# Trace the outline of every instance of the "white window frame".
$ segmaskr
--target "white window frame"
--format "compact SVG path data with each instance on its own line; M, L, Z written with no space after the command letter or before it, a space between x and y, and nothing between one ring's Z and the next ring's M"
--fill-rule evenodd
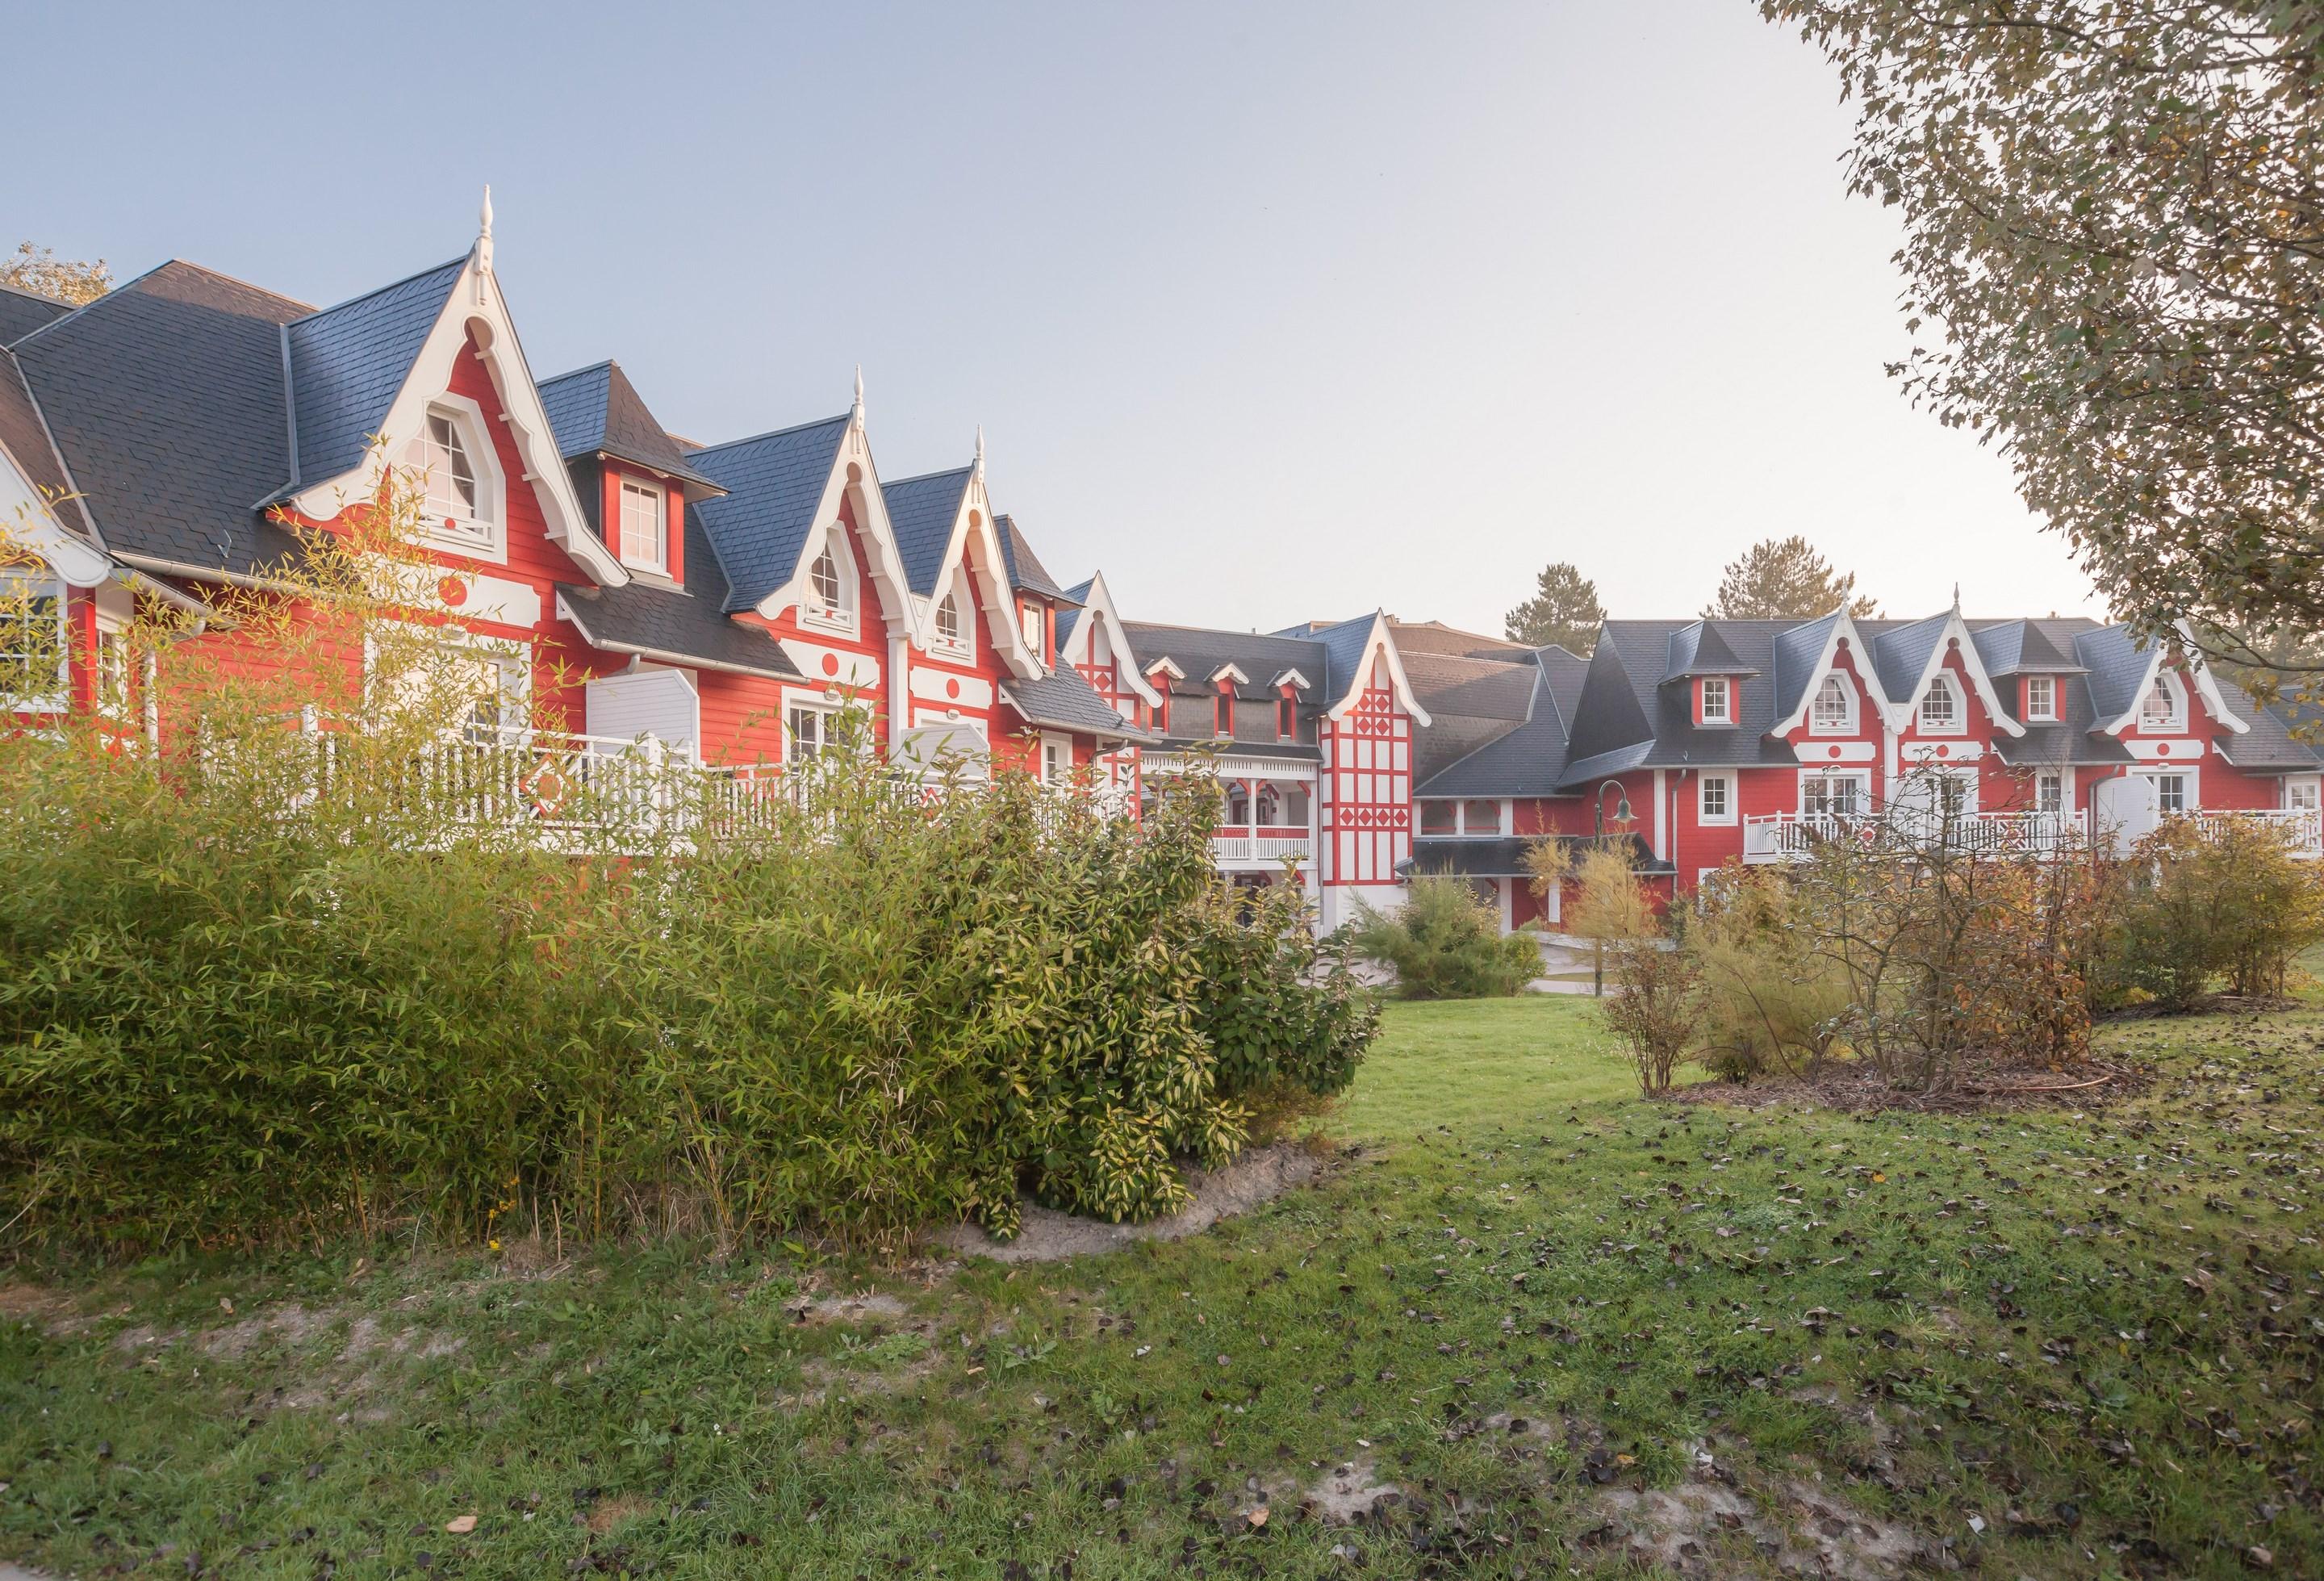
M1844 676L1837 672L1828 672L1818 683L1816 694L1811 700L1809 717L1811 735L1854 735L1858 730L1858 689ZM1843 704L1843 717L1836 721L1826 717L1823 706L1826 697L1836 686Z
M5 599L11 610L45 599L51 600L58 661L55 692L43 694L32 692L28 687L24 696L5 699L12 710L28 713L62 714L70 707L70 639L68 590L61 578L23 575L0 571L0 599Z
M458 626L448 625L434 628L426 634L435 644L447 650L481 658L497 666L506 684L499 689L500 717L494 728L499 735L523 731L530 726L533 676L533 647L528 641L480 634ZM364 661L364 707L367 712L388 702L377 692L377 641L366 636Z
M972 600L967 599L957 576L937 595L931 620L930 651L959 661L973 661L974 656L974 613ZM949 635L943 631L947 603L951 606L954 632Z
M783 760L786 766L798 766L822 755L831 745L829 732L834 708L795 697L786 701L782 732ZM799 723L803 718L815 721L813 745L803 749Z
M506 560L507 484L492 442L492 425L477 402L447 392L431 400L422 412L420 434L412 442L411 464L420 475L428 503L422 540L429 546L468 558L504 564ZM438 418L450 422L475 474L478 513L464 516L456 510L438 511L437 505L455 503L447 496L440 503L436 496L436 478L427 452L432 439L429 425Z
M1964 734L1967 728L1965 698L1950 673L1941 671L1932 678L1915 707L1915 728L1920 735L1953 736ZM1941 695L1947 699L1950 718L1941 722L1932 722L1929 711L1930 703Z
M1046 645L1043 639L1045 624L1042 607L1038 602L1028 600L1020 606L1019 614L1020 633L1028 650L1037 660L1046 660Z
M123 620L98 613L96 618L91 664L92 695L96 714L116 723L126 721L131 716L133 689L132 659L127 642L127 624Z
M2316 811L2324 809L2324 780L2314 774L2286 776L2282 781L2281 802L2285 810Z
M1061 787L1071 783L1073 770L1071 741L1069 737L1044 732L1039 738L1039 776L1042 783L1054 787ZM1053 754L1057 761L1052 763Z
M1871 812L1871 775L1869 770L1855 768L1809 767L1801 769L1795 805L1802 817L1811 815L1809 790L1812 784L1847 781L1856 788L1852 809L1842 816L1861 817Z
M665 576L669 575L669 495L661 485L623 475L618 478L617 500L619 513L615 541L616 556L624 566ZM651 501L652 517L651 527L652 552L650 558L632 554L631 547L631 520L632 497Z
M2199 811L2201 806L2199 772L2192 764L2175 764L2146 770L2144 775L2154 786L2156 812L2164 816L2180 816ZM2184 805L2173 809L2163 805L2163 781L2168 779L2182 781L2185 788Z
M808 560L798 613L803 624L850 634L856 631L860 601L855 560L843 526L834 525L825 535L815 555ZM835 601L826 601L815 572L827 557L835 587Z
M1704 677L1700 679L1702 723L1705 725L1728 725L1734 722L1733 682L1726 677ZM1712 703L1714 687L1717 690L1718 702L1715 711Z
M2137 717L2137 727L2143 733L2174 735L2183 733L2187 726L2187 699L2185 690L2176 676L2167 670L2157 670L2153 680L2142 693ZM2168 714L2159 720L2154 717L2153 707L2158 694L2168 699Z
M1738 820L1738 777L1733 771L1711 771L1699 775L1697 789L1697 820L1700 825L1720 827L1735 825ZM1716 811L1710 805L1714 786L1718 789L1720 806Z
M2037 813L2060 814L2069 810L2065 790L2065 772L2061 770L2037 772L2034 788L2034 809Z
M2045 674L2025 677L2025 717L2028 722L2055 722L2058 718L2056 678Z

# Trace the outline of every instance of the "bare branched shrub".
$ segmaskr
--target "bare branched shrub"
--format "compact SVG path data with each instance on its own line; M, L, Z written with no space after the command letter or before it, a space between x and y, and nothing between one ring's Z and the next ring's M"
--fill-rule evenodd
M1675 1069L1695 1035L1700 1000L1700 974L1692 958L1668 938L1646 889L1631 871L1624 846L1602 844L1591 847L1575 866L1580 892L1568 912L1572 932L1602 946L1615 993L1603 1003L1606 1022L1630 1051L1644 1096L1654 1096L1669 1092Z
M1697 1058L1716 1075L1742 1083L1766 1071L1803 1077L1817 1074L1838 1043L1849 1010L1847 978L1831 957L1816 948L1816 929L1784 874L1776 869L1730 867L1703 895L1683 942L1702 979L1701 1044Z

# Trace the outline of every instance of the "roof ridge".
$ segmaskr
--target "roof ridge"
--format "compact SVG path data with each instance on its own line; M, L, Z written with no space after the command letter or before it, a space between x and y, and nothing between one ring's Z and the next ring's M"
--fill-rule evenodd
M322 308L315 308L289 321L287 328L337 311L448 268L465 266L470 254L465 254L415 271L395 280Z
M804 421L781 428L714 444L696 446L691 448L680 446L682 452L690 457L797 433L835 422L844 422L850 420L852 413L843 413L834 416Z
M69 312L79 304L71 303L68 299L54 297L0 281L0 291L33 300L66 308Z
M11 344L9 350L15 351L60 325L73 320L115 296L149 279L171 264L183 263L189 268L199 268L184 260L170 258L131 279L121 282L98 297L73 307L67 312L35 328Z
M974 471L974 461L954 467L947 467L902 477L882 481L882 490L946 477L955 474L969 474Z
M536 382L536 389L544 388L549 384L559 383L603 369L611 369L618 365L614 358L607 357Z

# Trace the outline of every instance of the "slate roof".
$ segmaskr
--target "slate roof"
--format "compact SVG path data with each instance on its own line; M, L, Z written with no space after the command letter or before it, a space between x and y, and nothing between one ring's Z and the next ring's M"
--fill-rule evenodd
M32 393L13 355L0 349L0 451L51 505L50 514L58 525L80 537L89 537L88 520L71 494L70 481L52 446ZM0 518L0 530L15 524Z
M468 260L466 254L325 310L290 321L285 331L296 420L297 458L290 481L303 488L351 472L364 461L370 438L377 433Z
M1416 797L1471 796L1518 797L1545 795L1557 784L1565 764L1567 726L1547 670L1537 665L1529 670L1532 680L1528 717L1514 727L1481 744L1416 783Z
M658 422L617 363L609 360L549 379L537 386L562 456L570 461L604 454L671 476L706 493L725 492L717 482L690 466L679 446Z
M641 652L691 660L713 668L794 680L805 679L770 632L724 613L729 587L706 531L690 504L685 512L684 591L634 581L621 587L558 584L558 589L584 637L593 645L615 652Z
M1063 651L1077 624L1096 581L1093 575L1071 587L1064 589L1060 605L1055 615L1056 643L1059 651ZM1130 662L1135 663L1135 655L1119 656Z
M1312 639L1322 646L1328 657L1327 676L1312 678L1324 681L1324 701L1330 705L1347 696L1364 679L1358 672L1378 615L1376 612L1346 621L1316 628Z
M688 452L685 459L728 494L724 497L687 503L689 518L698 513L730 586L722 605L727 613L752 608L791 578L803 554L807 535L836 462L840 442L851 420L846 414Z
M1496 660L1507 662L1532 662L1534 651L1525 644L1451 627L1440 622L1404 622L1391 619L1388 624L1401 657L1408 662L1415 654L1437 654L1478 660Z
M1238 688L1239 695L1258 699L1277 695L1271 682L1286 670L1296 670L1311 683L1296 692L1301 704L1321 707L1334 695L1324 690L1329 670L1329 651L1322 642L1308 639L1124 621L1123 627L1142 673L1166 657L1185 674L1185 690L1215 691L1207 678L1230 662L1251 678L1250 686Z
M296 541L253 507L284 485L289 469L281 327L309 311L306 305L186 263L172 261L19 339L12 348L100 537L114 553L200 569L250 572L297 551Z
M1408 874L1417 875L1442 874L1480 877L1530 877L1522 859L1527 847L1547 837L1574 849L1594 844L1594 836L1552 835L1544 837L1489 838L1415 838L1412 856L1399 867ZM1631 868L1634 873L1665 874L1674 872L1672 863L1655 856L1646 840L1635 833L1627 837Z
M2213 679L2230 711L2251 726L2245 735L2218 736L2217 745L2230 764L2247 772L2313 772L2324 765L2324 755L2308 742L2296 738L2292 733L2294 711L2280 707L2262 707L2244 688L2215 673Z
M73 310L73 304L0 284L0 347L4 347Z
M1828 640L1841 618L1838 611L1812 621L1791 625L1778 633L1771 643L1769 668L1775 697L1772 718L1788 718L1798 709L1809 681L1818 674L1817 666Z
M2151 662L2152 653L2135 644L2124 626L2111 625L2084 631L2075 637L2072 649L2077 659L2089 669L2086 681L2098 726L2109 726L2130 711Z
M1872 651L1872 659L1882 691L1890 702L1901 704L1916 697L1918 684L1950 618L1950 612L1900 624L1867 621L1858 623L1858 631Z
M1062 603L1078 602L1069 591L1059 587L1035 555L1028 541L1009 514L998 514L993 520L1011 590L1029 593ZM1058 638L1061 643L1066 628L1061 625Z
M1406 676L1416 696L1433 718L1448 714L1517 723L1529 717L1539 671L1531 661L1531 652L1523 650L1525 662L1478 660L1436 653L1402 653Z
M1779 716L1782 653L1791 623L1777 621L1715 622L1720 663L1738 666L1720 672L1737 676L1733 726L1695 726L1691 688L1683 683L1690 658L1700 653L1704 622L1611 621L1605 623L1587 668L1575 707L1565 780L1574 781L1640 766L1699 767L1795 763L1796 756L1788 744L1766 735ZM1555 667L1569 673L1574 660L1560 649ZM1793 661L1794 669L1812 661Z
M1668 664L1662 680L1666 682L1702 676L1751 676L1759 672L1745 664L1720 632L1724 623L1701 620L1673 633L1668 643Z
M1105 701L1076 670L1062 666L1050 675L1036 679L1007 678L999 684L1002 698L1032 725L1055 727L1119 739L1145 742L1156 739L1148 733L1125 721L1120 714Z
M973 465L882 484L881 491L889 520L911 590L927 597L934 595L937 578L974 468Z
M2089 627L2088 621L2051 619L2047 620L2009 620L1972 625L1972 637L1989 677L1997 680L2022 674L2070 674L2084 672L2085 667L2070 656L2075 632Z

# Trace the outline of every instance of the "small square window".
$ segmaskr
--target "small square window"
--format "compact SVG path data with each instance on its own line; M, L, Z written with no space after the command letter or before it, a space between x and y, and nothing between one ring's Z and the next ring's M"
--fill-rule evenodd
M1725 677L1702 679L1702 719L1704 724L1723 724L1731 722L1729 682Z
M2319 798L2319 782L2314 778L2302 779L2295 778L2285 781L2285 807L2292 810L2315 811L2324 805L2324 798Z
M2025 679L2025 717L2031 721L2054 721L2057 717L2054 678L2047 676L2032 676Z
M1702 822L1725 822L1732 819L1734 809L1732 780L1725 774L1705 774L1699 782L1699 818Z
M2191 803L2187 775L2173 773L2155 776L2158 811L2167 814L2180 814L2190 810Z

